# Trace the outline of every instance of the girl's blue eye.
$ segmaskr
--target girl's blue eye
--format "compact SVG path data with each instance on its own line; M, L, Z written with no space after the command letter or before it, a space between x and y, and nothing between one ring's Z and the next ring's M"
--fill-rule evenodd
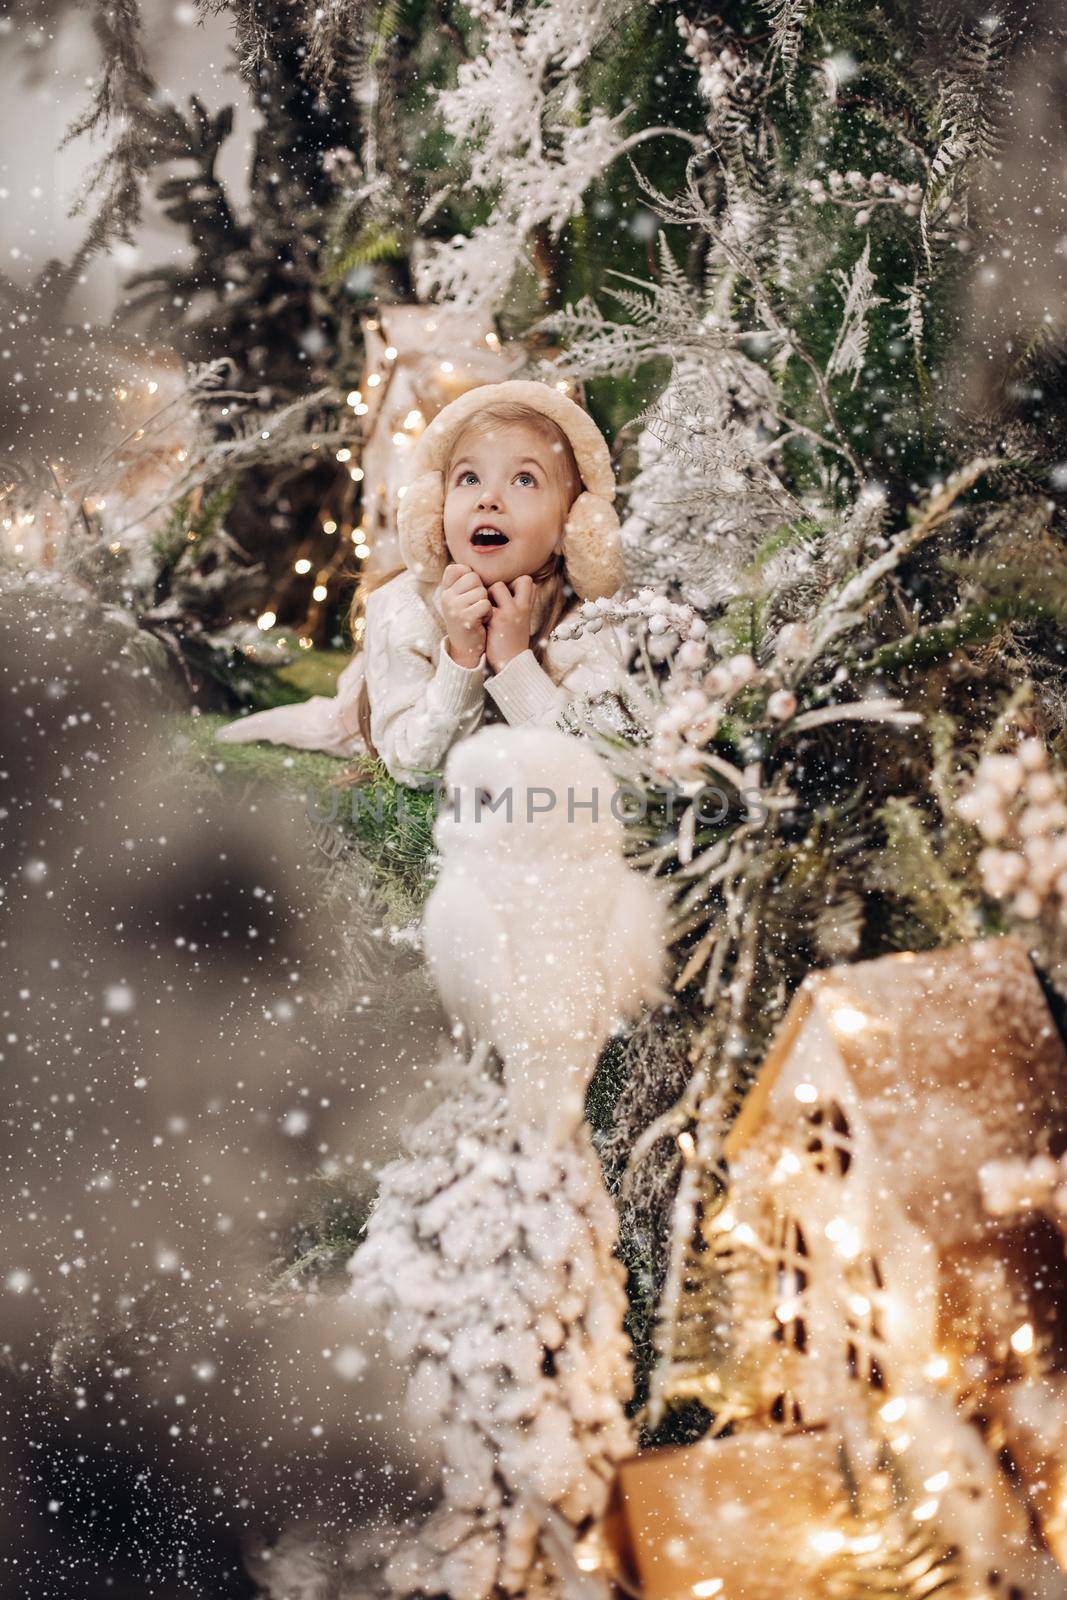
M460 475L459 482L461 484L465 482L467 478L477 477L476 473L471 469L467 469ZM536 479L531 473L524 471L516 476L528 478L536 487Z

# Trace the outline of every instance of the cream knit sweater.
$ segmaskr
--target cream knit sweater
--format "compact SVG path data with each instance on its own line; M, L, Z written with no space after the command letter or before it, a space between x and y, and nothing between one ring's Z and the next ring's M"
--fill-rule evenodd
M553 724L574 697L614 689L627 701L629 645L625 631L605 623L601 631L573 640L552 641L545 647L543 668L528 648L495 674L490 671L484 654L473 669L458 665L447 652L445 622L440 607L441 585L419 580L406 570L367 597L365 639L339 676L335 696L321 696L243 716L216 731L220 743L264 741L350 758L367 752L357 721L358 700L365 677L371 706L371 737L392 778L411 787L429 788L451 745L478 728L487 716L516 724Z
M367 597L363 661L371 709L371 737L392 778L413 787L429 787L428 773L441 770L448 749L483 723L487 694L510 725L553 724L575 696L622 688L626 679L626 644L624 631L607 624L598 632L572 640L551 640L545 648L542 667L528 648L495 674L489 670L484 652L476 667L462 667L449 656L445 621L440 608L441 585L421 581L407 570Z

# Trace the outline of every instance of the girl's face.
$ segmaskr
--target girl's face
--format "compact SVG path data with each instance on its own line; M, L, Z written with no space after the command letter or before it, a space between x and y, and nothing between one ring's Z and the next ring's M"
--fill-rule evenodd
M533 575L561 544L567 508L552 446L521 424L509 424L469 438L453 461L445 487L444 536L451 560L471 567L487 588L497 581L508 583L523 575Z

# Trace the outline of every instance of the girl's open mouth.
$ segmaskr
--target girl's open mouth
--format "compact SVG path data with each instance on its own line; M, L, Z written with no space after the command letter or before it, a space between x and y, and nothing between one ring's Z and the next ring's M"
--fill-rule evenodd
M500 530L487 526L476 529L471 538L471 545L476 548L485 549L504 546L510 541Z

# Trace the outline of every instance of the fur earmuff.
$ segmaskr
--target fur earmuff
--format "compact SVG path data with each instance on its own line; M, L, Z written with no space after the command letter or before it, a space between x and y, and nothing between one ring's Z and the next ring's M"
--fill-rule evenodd
M619 521L613 505L601 496L585 490L572 504L565 523L563 546L564 562L571 586L580 598L590 600L613 595L624 580L619 533Z
M405 564L417 578L435 583L440 580L447 564L447 548L445 543L443 521L444 493L443 473L439 470L424 472L409 484L398 503L397 522L400 546Z

